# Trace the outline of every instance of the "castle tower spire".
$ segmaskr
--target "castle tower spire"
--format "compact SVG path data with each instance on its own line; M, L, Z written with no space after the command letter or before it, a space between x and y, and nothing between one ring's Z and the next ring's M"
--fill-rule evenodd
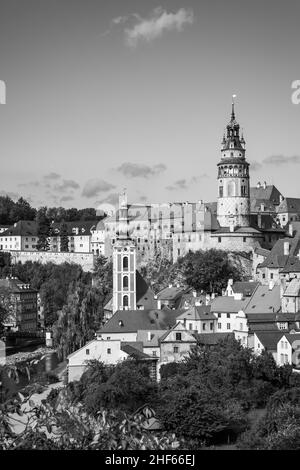
M221 159L218 165L218 192L217 215L221 227L226 227L249 226L250 220L250 194L249 171L249 164L246 160L245 155L245 142L243 137L240 137L240 127L235 116L235 105L234 101L235 95L232 95L232 102L231 118L226 128L226 135L222 142L221 153Z

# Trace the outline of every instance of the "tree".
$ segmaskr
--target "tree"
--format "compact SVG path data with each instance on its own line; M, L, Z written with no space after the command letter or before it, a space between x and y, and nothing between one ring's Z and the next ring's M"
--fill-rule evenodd
M36 209L32 208L28 202L28 201L21 197L20 197L16 203L15 203L10 212L10 219L12 222L16 222L20 220L34 220L34 219L36 215Z
M53 335L54 343L59 356L63 361L70 354L82 346L88 341L94 338L96 332L99 328L101 324L103 312L102 308L103 297L95 287L87 286L83 283L79 281L69 285L69 294L67 298L67 302L63 307L56 322L53 324Z
M46 215L47 208L43 206L37 213L36 219L37 225L37 233L38 239L37 246L36 246L38 251L48 251L50 247L49 241L50 231L50 222Z
M86 411L92 415L96 415L98 410L102 407L108 410L118 410L130 413L134 412L141 406L147 403L155 404L157 397L157 383L150 379L149 368L143 363L129 359L116 365L114 372L107 376L107 380L104 381L102 376L102 381L97 381L90 383L84 394L83 401Z
M60 226L60 251L63 252L68 252L69 250L69 246L68 229L67 224L63 222Z
M235 281L242 279L242 273L230 260L227 252L221 250L211 249L206 251L202 251L190 252L184 257L178 260L178 264L182 271L188 285L199 291L202 290L209 293L217 293L221 294L222 290L226 287L229 278L231 278Z

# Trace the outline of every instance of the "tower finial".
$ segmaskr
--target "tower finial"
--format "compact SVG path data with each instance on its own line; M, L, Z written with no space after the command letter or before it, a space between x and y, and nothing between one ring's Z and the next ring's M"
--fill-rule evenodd
M234 104L234 98L236 98L236 94L233 94L232 97L232 107L231 120L235 120L235 115L234 106L235 102Z

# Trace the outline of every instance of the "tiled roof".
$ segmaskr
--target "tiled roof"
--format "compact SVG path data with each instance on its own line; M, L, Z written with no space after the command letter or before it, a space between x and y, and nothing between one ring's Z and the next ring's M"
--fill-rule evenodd
M221 341L230 337L234 338L234 333L210 333L204 334L193 334L196 339L198 344L209 345L214 345Z
M165 330L151 330L151 338L149 342L148 333L150 333L146 330L138 330L137 333L137 341L138 341L142 342L144 347L158 347L159 343L158 341L161 336L165 333Z
M261 246L257 246L254 250L254 253L258 255L264 256L265 258L270 254L270 250L265 249L260 247Z
M0 234L1 237L10 236L37 236L37 224L35 221L21 220L16 223Z
M300 214L300 198L285 198L280 204L277 209L277 213L295 212L299 212Z
M300 279L296 278L295 278L291 280L285 291L283 295L286 296L298 297L299 296L300 288Z
M282 331L268 331L264 332L262 331L258 332L258 331L255 333L259 340L263 345L266 350L272 351L277 350L277 344L279 340L283 335Z
M278 190L274 185L268 185L267 184L265 188L262 184L259 188L257 187L251 187L250 190L250 199L256 199L273 202L273 203L278 204L279 204L280 200L280 194L281 194Z
M177 320L183 320L181 319L192 320L211 320L211 319L215 320L216 316L211 312L211 306L209 305L204 305L202 306L195 306L187 310L177 317Z
M82 221L64 222L67 228L68 234L69 236L84 235L91 235L91 230L93 229L95 230L98 222L96 220L94 221ZM60 230L62 224L60 223L55 223L51 224L51 226L54 231L54 235L52 236L59 236Z
M277 240L270 253L267 257L258 267L279 268L284 268L289 259L298 254L300 246L300 240L299 236L294 238L284 238ZM289 242L289 255L284 255L284 243Z
M139 330L165 330L175 326L177 316L183 311L165 309L163 310L118 310L111 318L98 332L99 334L106 333L121 333L136 332Z
M259 284L259 282L241 281L237 281L232 285L232 289L234 293L240 293L244 296L242 297L247 297L251 296Z
M121 350L128 354L131 357L137 360L156 360L159 358L151 357L144 353L144 352L137 348L137 343L133 342L127 343L129 342L121 342Z
M297 257L290 257L284 267L280 270L280 274L281 273L300 272L300 259Z
M174 301L179 297L185 293L186 293L187 289L191 290L188 288L180 286L179 287L175 286L170 286L172 287L167 287L163 289L157 294L157 298L162 301L167 300L172 300Z
M280 289L280 285L275 285L270 291L269 286L264 285L262 286L258 286L254 292L245 309L245 313L249 315L255 313L266 313L279 312L281 308Z
M212 300L211 305L211 311L213 312L224 313L237 313L241 310L244 310L246 306L249 301L249 299L245 300L235 300L234 297L228 296L220 296Z
M294 333L292 334L288 333L284 335L290 344L293 345L294 340L295 341L299 342L298 344L300 344L300 335L299 333Z
M29 292L34 293L39 292L35 289L34 289L27 283L22 282L20 279L16 278L6 278L4 279L0 279L0 292L1 294L9 292L15 293L20 292Z

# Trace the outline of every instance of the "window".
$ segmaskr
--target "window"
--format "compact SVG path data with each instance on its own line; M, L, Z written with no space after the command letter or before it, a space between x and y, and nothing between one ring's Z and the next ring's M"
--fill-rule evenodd
M157 356L157 352L156 351L152 351L152 356Z
M174 345L173 351L174 353L178 353L179 352L179 348L175 346Z
M181 333L176 333L176 341L181 341L182 337Z
M90 354L90 350L88 349L86 349L86 355L89 355Z
M212 332L213 328L213 323L211 321L210 325L210 329Z
M191 323L189 323L189 330L192 330L193 328L193 324Z
M123 258L123 270L128 270L128 258L129 257L125 256Z
M111 354L111 349L109 347L107 350L107 354Z
M274 276L272 272L270 275L270 279L273 279L273 275Z
M129 283L128 278L128 276L124 276L123 279L123 289L127 290L128 288Z
M243 242L245 243L247 239L245 238L247 237L243 237Z
M219 189L219 197L222 198L223 196L223 186L220 186Z
M227 323L227 330L230 330L231 328L230 323Z
M207 330L206 329L206 323L203 323L203 331Z
M124 295L123 298L123 307L128 307L129 300L128 295Z
M218 243L221 243L222 237L218 237Z
M227 313L227 318L230 318L230 313Z
M218 323L218 329L221 329L222 327L221 323Z
M244 324L240 323L240 330L243 330L243 325Z

